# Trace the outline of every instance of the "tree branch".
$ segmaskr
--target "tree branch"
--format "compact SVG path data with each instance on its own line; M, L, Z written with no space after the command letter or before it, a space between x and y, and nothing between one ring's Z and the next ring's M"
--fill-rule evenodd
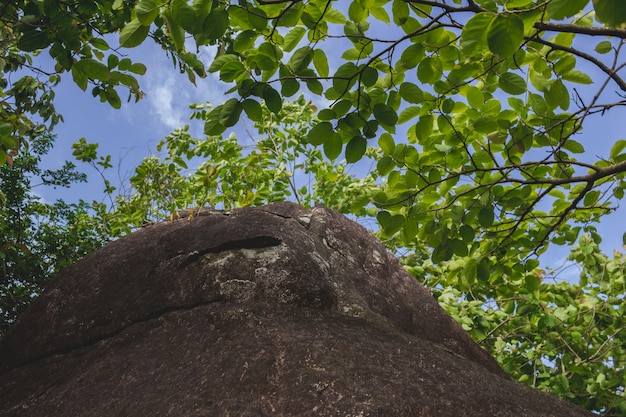
M570 33L591 35L592 36L613 36L622 39L626 39L626 30L606 27L592 27L579 25L569 24L548 23L540 21L535 23L534 26L537 30L542 31L565 32Z
M537 37L528 37L527 40L544 45L556 50L565 51L582 58L592 63L608 75L619 86L621 90L626 92L626 82L622 78L617 75L615 71L596 58L588 54L573 48L553 43Z
M473 1L469 1L467 6L452 6L441 2L426 0L405 0L406 3L413 4L417 4L430 6L440 8L444 10L449 13L460 12L473 12L477 13L482 12L487 10L479 6L475 3Z

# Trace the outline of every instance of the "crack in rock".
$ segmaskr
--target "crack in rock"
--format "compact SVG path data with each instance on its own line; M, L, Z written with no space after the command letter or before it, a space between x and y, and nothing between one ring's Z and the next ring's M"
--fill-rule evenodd
M198 251L195 251L189 254L184 261L180 264L178 268L181 269L186 267L205 255L219 253L227 250L248 249L259 249L279 246L282 242L282 240L273 236L256 236L256 237L245 239L229 241L217 246Z

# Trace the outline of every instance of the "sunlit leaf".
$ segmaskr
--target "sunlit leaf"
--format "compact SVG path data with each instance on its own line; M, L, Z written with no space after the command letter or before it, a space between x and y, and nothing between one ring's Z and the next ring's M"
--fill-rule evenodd
M622 139L620 139L615 142L611 149L610 154L610 158L613 160L617 159L620 154L626 149L626 140Z
M120 45L124 47L130 48L135 47L139 45L145 40L147 36L149 31L149 27L142 25L137 19L133 19L120 31Z
M519 74L508 72L501 75L498 82L498 86L504 91L510 94L517 95L524 94L527 90L527 86L525 81Z
M601 54L605 54L611 52L613 49L612 43L609 41L601 41L596 45L595 50L597 52Z
M487 29L487 42L490 50L495 54L505 57L512 56L520 47L524 39L524 24L522 19L516 14L498 14L490 23Z
M160 7L165 3L159 0L141 0L135 7L135 11L137 19L141 24L145 26L149 26L156 19L159 14Z
M313 62L314 66L318 73L322 77L328 77L329 71L328 61L324 51L320 49L315 49L313 55Z
M334 132L327 137L326 137L323 143L324 154L325 154L327 158L333 161L340 155L343 149L343 143L340 135L336 134Z
M462 30L460 42L461 52L464 56L470 56L475 53L479 53L486 47L487 35L486 29L495 18L494 14L485 12L476 14L470 18L464 26Z
M296 27L291 30L284 36L284 40L283 49L287 52L292 51L298 44L303 37L307 30L303 27Z

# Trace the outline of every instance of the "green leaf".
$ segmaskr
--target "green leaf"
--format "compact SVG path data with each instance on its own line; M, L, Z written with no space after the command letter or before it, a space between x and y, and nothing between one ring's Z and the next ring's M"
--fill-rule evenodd
M611 52L613 49L612 43L609 41L601 41L596 45L595 50L597 52L601 54L605 54Z
M248 30L242 32L238 34L233 43L233 49L237 52L242 53L253 47L258 34L252 30Z
M472 257L467 260L460 277L460 283L463 289L469 289L473 287L477 281L478 271L478 261Z
M369 87L373 86L378 80L378 71L374 68L370 67L366 67L361 74L361 81L364 86Z
M317 116L319 120L333 120L337 118L337 115L335 111L331 109L323 109L321 110L320 110Z
M323 144L324 152L327 158L333 161L340 155L343 149L343 143L340 135L333 133L324 140Z
M578 70L572 70L562 75L562 78L568 81L573 82L580 84L592 84L593 82L592 78L588 74Z
M252 121L261 122L263 118L262 106L255 100L251 99L247 99L242 102L242 107L246 114Z
M109 50L109 46L107 42L103 39L99 38L95 38L90 41L91 45L100 50L105 51Z
M626 2L622 0L593 0L596 15L596 19L600 22L612 27L616 27L626 23Z
M385 133L380 136L380 137L378 141L378 144L382 151L387 155L393 155L393 153L395 149L395 143L393 138L390 134L386 133Z
M306 81L307 87L310 91L317 95L322 95L323 91L323 86L319 80L315 79L311 79Z
M220 70L220 79L227 82L231 82L235 80L241 76L247 73L246 69L242 63L238 61L229 61L222 66Z
M303 37L307 30L303 27L295 27L284 36L283 50L286 52L289 52L295 48Z
M307 69L313 58L314 53L312 47L306 46L295 51L289 60L288 65L291 70L294 74L299 75L306 69Z
M479 223L482 227L487 228L492 226L494 221L494 212L493 208L489 207L485 207L480 209L478 215L478 219Z
M17 47L21 50L27 52L31 52L39 49L43 49L47 47L50 43L49 36L47 32L38 31L36 30L30 30L25 32L19 39L17 43Z
M419 80L423 83L432 84L440 80L442 76L442 71L441 62L438 58L434 57L428 57L421 61L418 67L417 74Z
M367 12L362 6L360 1L351 1L348 10L348 18L354 22L359 22L365 20L367 16Z
M376 216L378 222L383 229L386 235L392 235L399 231L405 221L405 217L400 214L391 215L388 211L380 211Z
M324 51L320 49L315 49L313 55L313 63L320 77L328 77L329 73L329 68L328 61L326 55Z
M392 7L392 12L393 20L396 25L401 26L406 22L409 17L409 9L408 5L405 1L401 0L393 0Z
M135 7L135 11L137 19L143 26L148 26L148 27L152 24L159 14L160 8L163 4L163 2L155 0L141 0Z
M202 26L203 20L200 20L196 10L187 4L186 0L178 0L171 3L171 13L174 20L187 32L193 34L197 32Z
M420 107L418 106L410 106L402 110L398 118L398 124L402 124L418 116L422 111Z
M110 88L107 88L105 93L107 101L112 107L116 109L120 109L121 107L121 100L118 94L114 88L112 87L108 87Z
M207 40L214 41L222 38L229 26L229 17L228 13L224 10L212 10L210 14L206 18L203 24L202 34Z
M139 75L143 75L146 73L147 69L147 68L144 64L140 63L134 63L130 66L129 71L131 72Z
M88 58L84 58L75 63L72 69L73 75L77 71L81 72L88 78L94 80L98 80L105 81L110 78L110 72L107 66L95 60Z
M327 23L338 24L344 24L346 23L346 19L344 15L339 11L338 10L333 8L329 8L324 15L324 19Z
M418 140L425 140L429 138L433 130L434 117L431 113L420 117L419 121L415 124L415 133Z
M449 240L445 240L440 243L435 247L431 256L432 263L438 264L446 261L452 258L454 254L454 249L451 244Z
M333 77L333 87L339 94L343 94L348 91L351 86L356 82L355 77L359 70L355 64L351 62L347 62L340 66L335 73Z
M231 54L226 54L220 56L216 58L210 66L209 68L209 72L215 72L220 71L225 64L229 62L239 62L239 58L237 55Z
M497 120L493 118L489 117L480 117L474 121L473 125L475 130L481 133L488 134L497 130L498 128Z
M582 11L589 1L590 0L552 0L547 3L547 11L551 19L557 20L561 20L566 18L571 17Z
M571 139L569 139L564 143L563 148L573 153L580 154L585 152L583 145L578 142Z
M612 147L610 152L610 156L611 160L616 160L620 155L626 148L626 140L622 139L616 141Z
M465 57L480 54L486 45L486 29L495 18L496 15L491 13L483 12L473 15L467 22L462 29L460 42L461 52Z
M263 91L262 96L268 109L272 112L276 114L281 110L282 106L282 99L279 93L271 87L267 86Z
M346 146L345 155L346 161L349 163L354 163L360 160L365 153L367 146L367 140L360 136L355 136L350 140Z
M194 0L192 6L193 10L197 13L198 18L203 19L209 14L211 10L213 5L213 1L211 0Z
M166 27L171 39L172 39L176 50L179 51L184 51L185 47L185 38L186 34L184 29L177 23L172 14L170 9L166 9L163 14L164 20L165 18Z
M149 27L141 24L138 19L133 19L121 30L120 35L120 46L124 47L129 48L135 47L139 45L145 40L147 36L149 31Z
M477 87L473 86L469 86L466 91L466 95L468 103L472 108L476 109L480 109L483 105L485 101L483 91Z
M524 277L524 288L529 292L533 292L539 290L539 289L541 285L541 281L538 277L533 274L529 274Z
M566 111L569 106L569 102L570 98L568 89L564 85L561 80L555 80L551 85L548 91L544 93L544 97L548 105L552 108L559 107Z
M498 81L498 84L501 89L506 92L513 95L517 95L524 94L527 90L527 86L525 81L519 74L508 72L501 75Z
M290 97L294 95L299 89L300 88L300 84L297 79L291 78L286 78L281 80L281 93L283 97Z
M315 146L323 144L326 139L334 135L333 127L330 122L320 122L314 126L307 134L307 142Z
M385 23L389 24L391 21L389 15L386 10L382 7L373 7L369 9L370 14L373 16L377 19Z
M231 98L224 103L221 107L218 120L223 126L228 127L235 125L238 121L243 108L243 107L237 98Z
M405 82L400 85L399 91L401 98L410 103L416 104L420 104L423 100L423 91L416 85L412 83Z
M524 24L522 19L516 14L497 14L487 28L487 43L492 53L504 57L510 57L519 49L524 39Z
M385 125L392 126L396 124L398 120L397 114L393 108L386 104L382 103L379 103L374 106L373 111L374 116L380 123Z
M583 202L584 206L588 207L592 206L597 203L601 195L601 192L597 190L592 190L594 191L587 192L585 195Z
M210 136L218 135L222 134L225 130L226 128L224 125L220 124L218 119L216 118L211 118L206 121L204 128L204 134Z
M398 63L401 64L403 69L410 69L416 67L419 63L424 57L424 53L425 49L422 44L417 43L409 46L402 52L401 57Z

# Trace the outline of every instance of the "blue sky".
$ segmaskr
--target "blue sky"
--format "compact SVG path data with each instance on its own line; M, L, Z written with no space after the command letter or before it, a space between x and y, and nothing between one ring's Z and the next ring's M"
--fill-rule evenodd
M160 48L148 43L128 52L132 59L147 65L148 73L139 79L145 98L137 103L123 103L122 110L116 110L92 97L89 91L83 92L73 82L67 73L56 91L56 109L64 116L65 122L56 127L57 144L45 162L49 168L60 167L65 160L72 160L71 144L84 136L88 142L98 142L100 155L110 154L115 168L108 171L109 179L114 183L127 180L133 169L142 158L156 152L156 143L177 127L190 123L188 105L193 102L210 102L218 106L225 98L224 93L228 87L213 74L204 79L198 79L196 87L189 83L185 74L180 74ZM615 140L624 138L623 117L617 110L603 117L595 116L585 128L584 133L576 138L586 147L591 161L598 156L608 156L611 147ZM78 184L68 190L58 189L46 189L38 190L43 198L49 202L61 197L67 201L82 199L89 201L103 199L103 184L91 167L80 167L89 174L90 180L89 184ZM606 216L598 227L603 238L602 248L608 255L615 249L622 250L622 235L626 230L626 208L622 207L616 213ZM545 259L550 266L557 267L562 263L569 252L567 248L553 247ZM191 123L191 132L201 138L202 125L196 120ZM212 48L204 48L202 54L203 61L208 65L213 55ZM603 76L590 68L590 74L594 80L603 80ZM242 138L243 130L235 125L234 129ZM319 109L326 104L316 98ZM43 64L47 59L42 56Z

